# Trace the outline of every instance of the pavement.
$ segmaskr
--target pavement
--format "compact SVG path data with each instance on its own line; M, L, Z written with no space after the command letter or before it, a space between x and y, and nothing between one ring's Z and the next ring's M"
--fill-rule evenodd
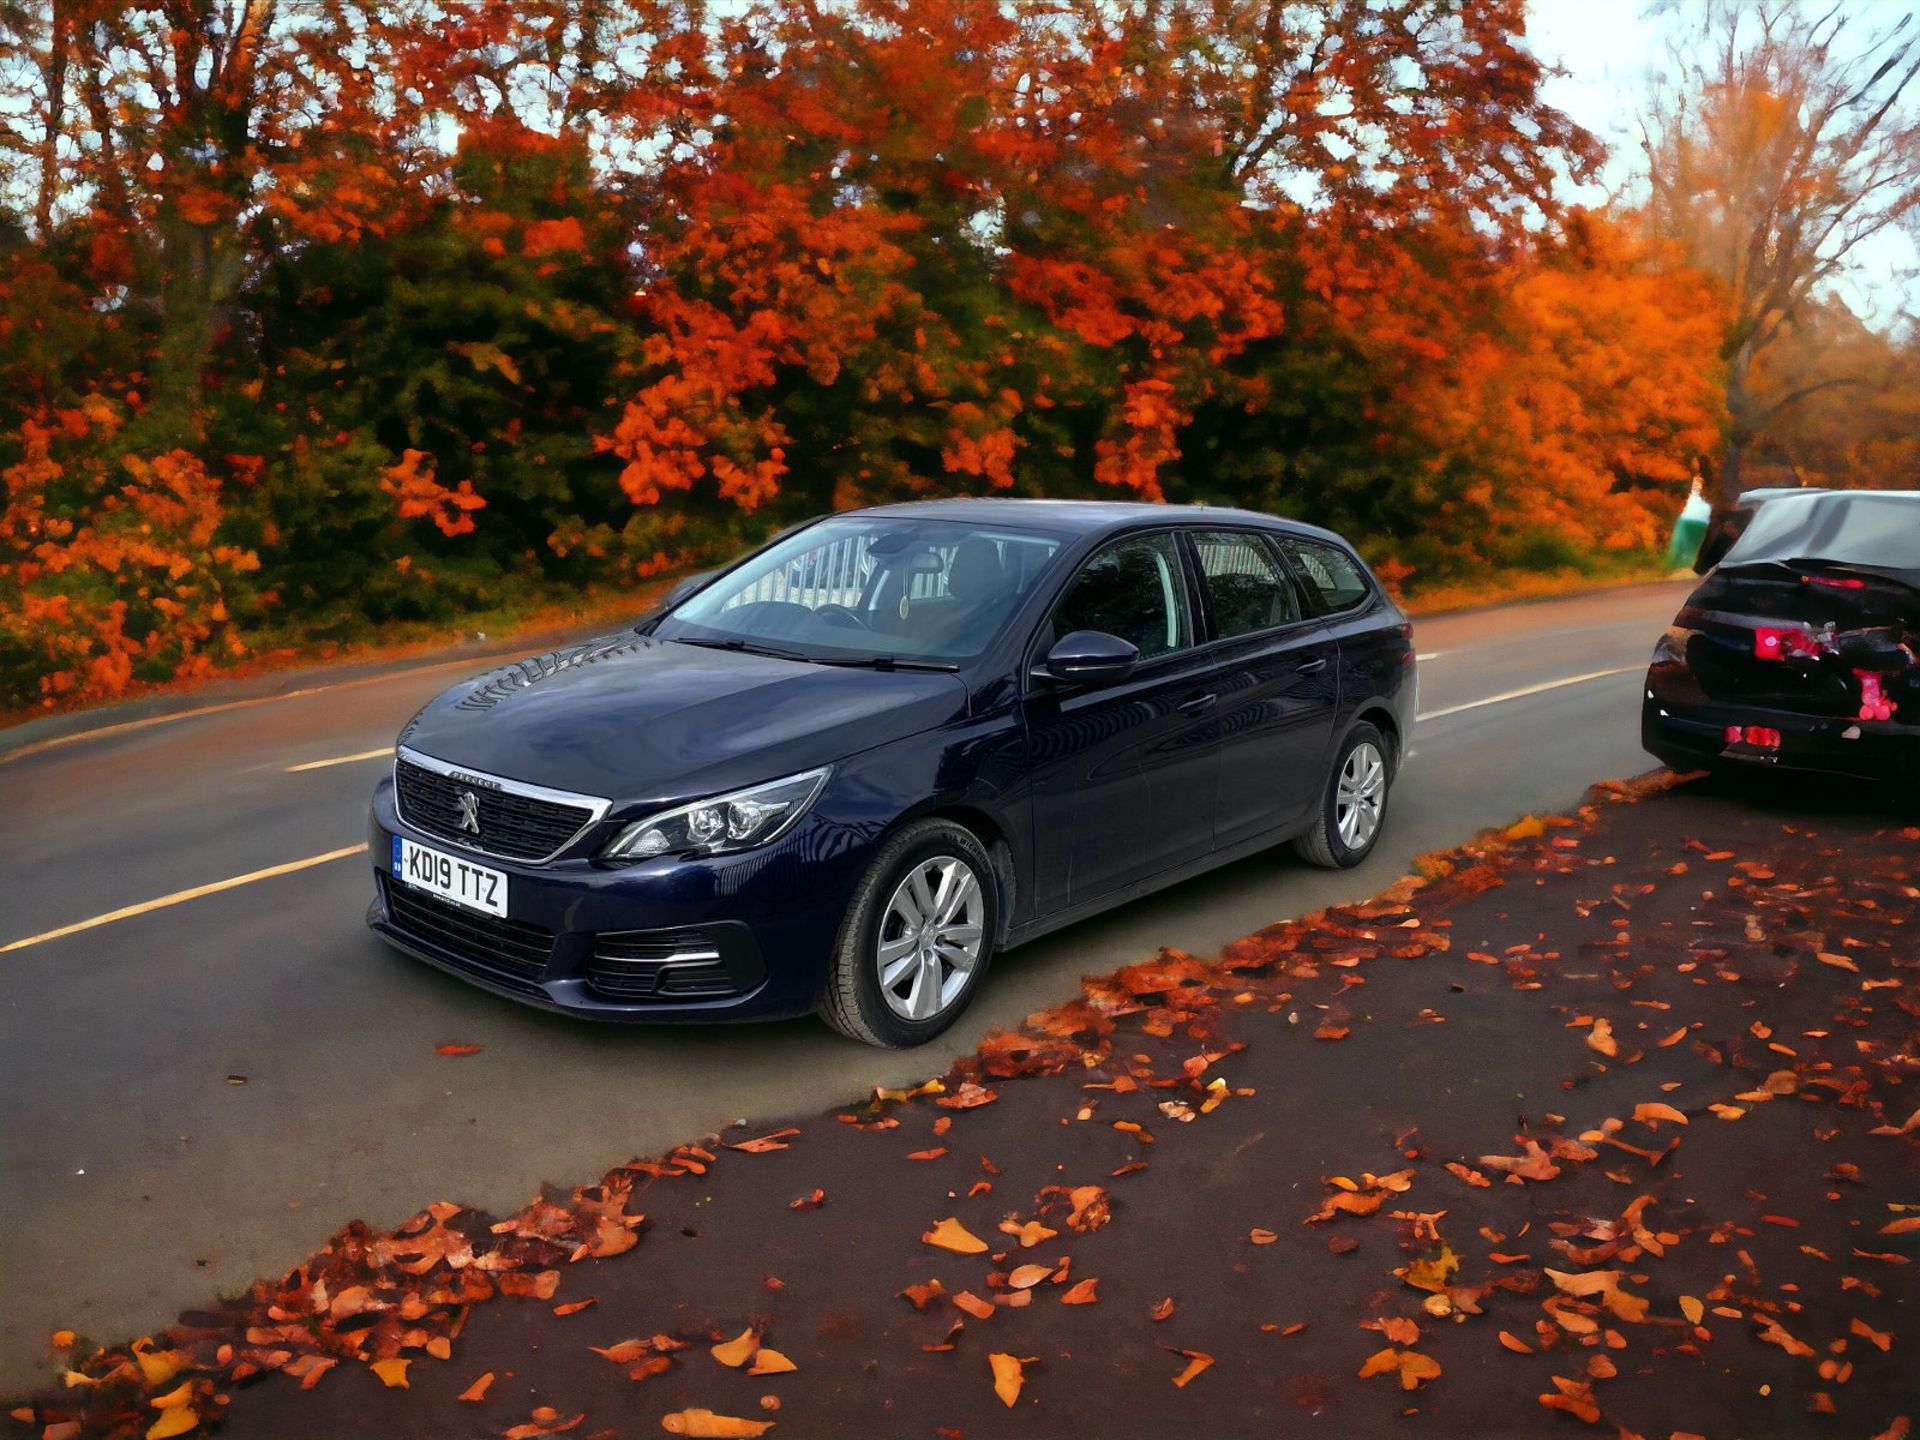
M17 1389L46 1375L46 1335L66 1325L100 1337L150 1332L190 1301L236 1292L320 1245L346 1216L389 1228L436 1196L504 1214L549 1180L588 1175L748 1117L817 1110L878 1085L908 1084L971 1053L982 1036L1070 993L1078 979L1174 946L1200 955L1273 922L1365 897L1405 870L1415 853L1451 846L1485 826L1569 806L1596 777L1640 771L1636 685L1648 652L1687 588L1673 583L1427 619L1418 624L1422 715L1377 853L1353 873L1315 872L1281 851L1252 858L1006 955L959 1027L922 1052L889 1055L848 1043L812 1021L723 1029L610 1029L543 1015L484 994L387 950L361 924L371 884L360 845L366 795L401 723L473 659L361 673L335 687L323 676L276 679L302 693L240 696L215 709L136 716L145 724L50 735L0 757L0 875L0 1213L32 1220L0 1229L0 1388ZM436 1054L447 1043L482 1047L463 1059Z
M1598 788L1577 815L1523 823L1421 864L1427 880L1247 935L1209 963L1170 950L1103 976L981 1046L938 1081L822 1112L804 1104L548 1197L504 1218L438 1205L388 1235L353 1227L303 1265L133 1351L73 1346L74 1377L16 1413L13 1434L140 1434L155 1417L220 1418L223 1438L687 1435L1086 1436L1430 1433L1439 1436L1799 1437L1904 1440L1920 1407L1914 1262L1920 1259L1920 990L1920 829L1871 793L1769 778L1735 787L1655 778ZM594 1096L556 1098L555 1118L591 1117Z

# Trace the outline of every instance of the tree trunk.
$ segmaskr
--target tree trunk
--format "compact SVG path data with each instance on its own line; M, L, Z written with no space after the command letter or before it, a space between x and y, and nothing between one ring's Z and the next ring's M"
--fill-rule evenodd
M46 116L40 149L40 173L35 209L36 237L43 246L51 237L54 210L59 187L58 143L63 130L71 21L65 0L54 0L51 9L48 65L45 80L47 92Z
M1728 360L1725 392L1728 417L1727 443L1718 476L1716 509L1723 510L1737 501L1744 491L1746 461L1758 433L1758 417L1754 400L1749 388L1749 374L1753 356L1751 342L1742 345Z

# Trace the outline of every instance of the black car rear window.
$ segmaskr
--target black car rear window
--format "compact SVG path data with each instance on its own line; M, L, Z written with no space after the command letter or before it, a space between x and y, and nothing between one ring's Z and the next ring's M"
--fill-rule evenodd
M1920 571L1920 496L1862 493L1828 493L1815 495L1779 497L1761 506L1746 529L1720 562L1723 567L1802 560L1815 560L1901 571Z

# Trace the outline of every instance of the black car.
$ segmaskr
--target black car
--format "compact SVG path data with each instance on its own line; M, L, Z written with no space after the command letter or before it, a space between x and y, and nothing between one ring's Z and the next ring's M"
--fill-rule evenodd
M1920 785L1920 492L1823 491L1773 493L1744 509L1739 531L1657 644L1645 685L1642 743L1657 757L1678 769L1785 767Z
M1411 627L1350 547L1335 534L1246 512L1119 504L978 500L883 507L822 518L676 593L637 629L500 669L449 689L411 720L372 803L373 927L404 951L517 1000L602 1019L713 1020L819 1012L848 1035L881 1045L918 1044L949 1026L996 953L1055 928L1286 839L1319 865L1352 866L1374 847L1416 706Z

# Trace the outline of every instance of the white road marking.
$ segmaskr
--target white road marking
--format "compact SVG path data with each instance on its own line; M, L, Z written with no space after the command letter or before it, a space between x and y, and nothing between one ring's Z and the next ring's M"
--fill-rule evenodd
M0 953L14 951L242 886L364 853L368 844L362 843L198 886L126 907L45 932L0 945Z
M1416 715L1416 723L1438 719L1483 707L1506 702L1578 684L1642 670L1644 666L1637 664L1557 679Z
M284 767L284 773L298 773L328 768L339 765L393 756L394 750L393 745L388 745L376 749L292 765Z
M463 669L474 674L486 669L490 660L498 660L516 652L508 651L489 656L484 655L420 666L354 680L300 688L276 694L218 703L92 728L25 744L0 754L0 765L56 748L199 717L242 710L334 692L391 683L450 669Z

